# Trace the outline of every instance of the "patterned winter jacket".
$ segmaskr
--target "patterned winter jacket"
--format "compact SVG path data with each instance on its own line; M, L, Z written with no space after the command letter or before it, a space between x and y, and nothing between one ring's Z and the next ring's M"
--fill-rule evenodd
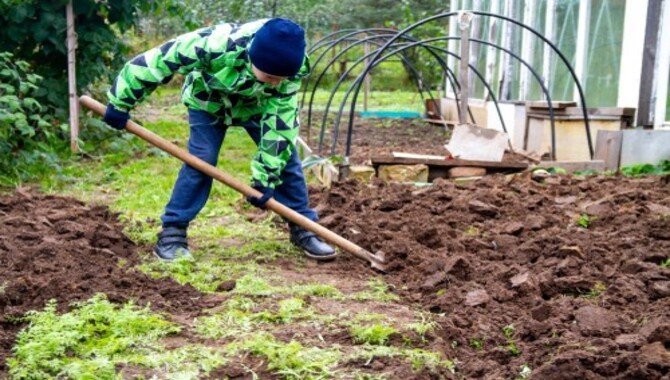
M253 181L259 181L263 186L274 188L281 184L280 175L291 156L299 131L297 92L300 86L301 78L309 74L309 61L306 57L299 73L274 87L258 81L253 74L247 51L255 32L268 20L264 19L240 25L226 23L197 30L175 38L134 58L125 65L115 80L108 94L109 102L119 109L130 111L160 84L168 82L175 73L187 75L182 91L182 102L191 109L205 111L220 117L227 126L250 121L261 128L261 140L251 165Z

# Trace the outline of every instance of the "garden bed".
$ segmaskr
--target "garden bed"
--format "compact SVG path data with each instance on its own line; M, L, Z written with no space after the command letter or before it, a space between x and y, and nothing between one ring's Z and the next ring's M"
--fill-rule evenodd
M321 214L321 223L373 252L381 249L388 256L390 273L386 276L401 295L446 318L438 334L448 343L445 356L458 359L460 373L467 378L514 378L532 369L534 379L585 378L635 378L658 379L670 374L670 267L670 176L633 179L618 176L570 177L552 177L541 183L531 180L529 174L512 177L490 176L466 186L440 180L426 188L379 183L370 187L351 181L334 185L333 189L313 192L312 200ZM357 270L370 271L364 263L345 255L335 263L347 271Z

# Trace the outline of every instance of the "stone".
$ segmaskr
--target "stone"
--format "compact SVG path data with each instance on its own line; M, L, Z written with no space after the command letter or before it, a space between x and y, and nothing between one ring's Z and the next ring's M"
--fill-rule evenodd
M448 174L449 178L471 177L476 176L484 176L486 173L486 169L479 167L453 167L448 170Z
M500 210L495 206L482 202L478 200L473 200L468 203L469 210L476 213L480 214L484 216L493 217L497 216Z
M379 178L388 182L428 182L428 174L429 170L427 165L421 164L417 165L379 165Z
M218 285L216 289L216 290L220 292L229 291L233 290L236 286L236 281L232 280L228 281L225 281Z
M531 179L537 182L541 182L547 178L551 177L551 175L547 170L541 169L536 169L538 170L534 170L531 174Z
M485 304L490 301L490 297L486 291L487 290L475 290L467 293L465 301L465 305L470 306L476 306Z
M348 177L364 183L370 183L375 176L376 173L374 167L370 166L362 165L353 165L349 167Z

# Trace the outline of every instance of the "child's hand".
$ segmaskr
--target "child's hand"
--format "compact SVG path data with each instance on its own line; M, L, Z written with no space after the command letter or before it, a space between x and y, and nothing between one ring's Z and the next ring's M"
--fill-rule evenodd
M107 105L103 120L111 127L118 130L122 130L125 129L126 124L130 117L128 112L123 111L116 109L111 103Z

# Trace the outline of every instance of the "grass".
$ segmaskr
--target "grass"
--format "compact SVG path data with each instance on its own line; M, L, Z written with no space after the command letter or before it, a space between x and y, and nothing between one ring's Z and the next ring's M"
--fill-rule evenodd
M513 324L502 327L503 335L507 341L507 345L506 347L509 352L512 356L518 356L521 354L521 350L517 345L514 339L515 333L515 328Z
M592 289L590 289L588 293L587 293L581 296L588 299L595 299L599 297L603 293L607 290L607 286L602 282L601 281L597 281L594 285Z
M670 258L667 258L659 264L663 268L669 268L670 266Z
M323 349L315 347L304 347L300 342L292 341L287 343L279 341L269 333L258 333L249 339L229 345L228 350L239 353L245 351L264 358L267 362L268 369L286 379L325 379L333 377L333 369L341 358L342 355L338 347Z
M368 110L375 110L400 111L411 111L424 112L424 105L418 92L414 91L371 91L368 103ZM330 91L318 89L315 94L313 110L324 110L327 102L330 96ZM344 96L345 90L336 92L330 107L329 113L338 112L340 104ZM357 100L357 111L363 110L363 94L362 91ZM308 108L310 93L308 93L303 110L307 110ZM344 110L346 111L350 110L348 106ZM350 94L349 99L352 99Z
M386 323L387 317L382 314L361 313L357 315L352 322L348 323L349 332L354 342L360 344L379 345L383 345L387 344L391 337L398 334L400 332L395 327L391 326Z
M456 367L455 362L444 359L437 353L415 348L403 348L384 346L365 345L357 350L346 359L351 360L357 360L362 359L366 360L366 365L369 365L375 358L386 357L399 358L408 361L411 365L413 370L418 371L426 369L434 371L440 368L444 368L448 369L453 373Z
M161 338L180 331L180 327L145 308L140 308L131 303L120 306L112 304L102 295L97 295L87 301L76 305L72 311L64 314L57 314L55 301L51 301L43 311L30 311L25 318L30 325L18 335L16 345L13 350L14 356L8 360L11 377L18 379L53 378L93 378L108 379L115 378L117 367L124 365L132 365L155 368L171 363L183 369L189 363L188 367L197 374L201 369L210 370L224 363L224 358L214 350L185 346L179 350L166 354L160 342Z
M583 213L577 218L576 223L579 227L586 229L588 229L594 220L595 218Z

